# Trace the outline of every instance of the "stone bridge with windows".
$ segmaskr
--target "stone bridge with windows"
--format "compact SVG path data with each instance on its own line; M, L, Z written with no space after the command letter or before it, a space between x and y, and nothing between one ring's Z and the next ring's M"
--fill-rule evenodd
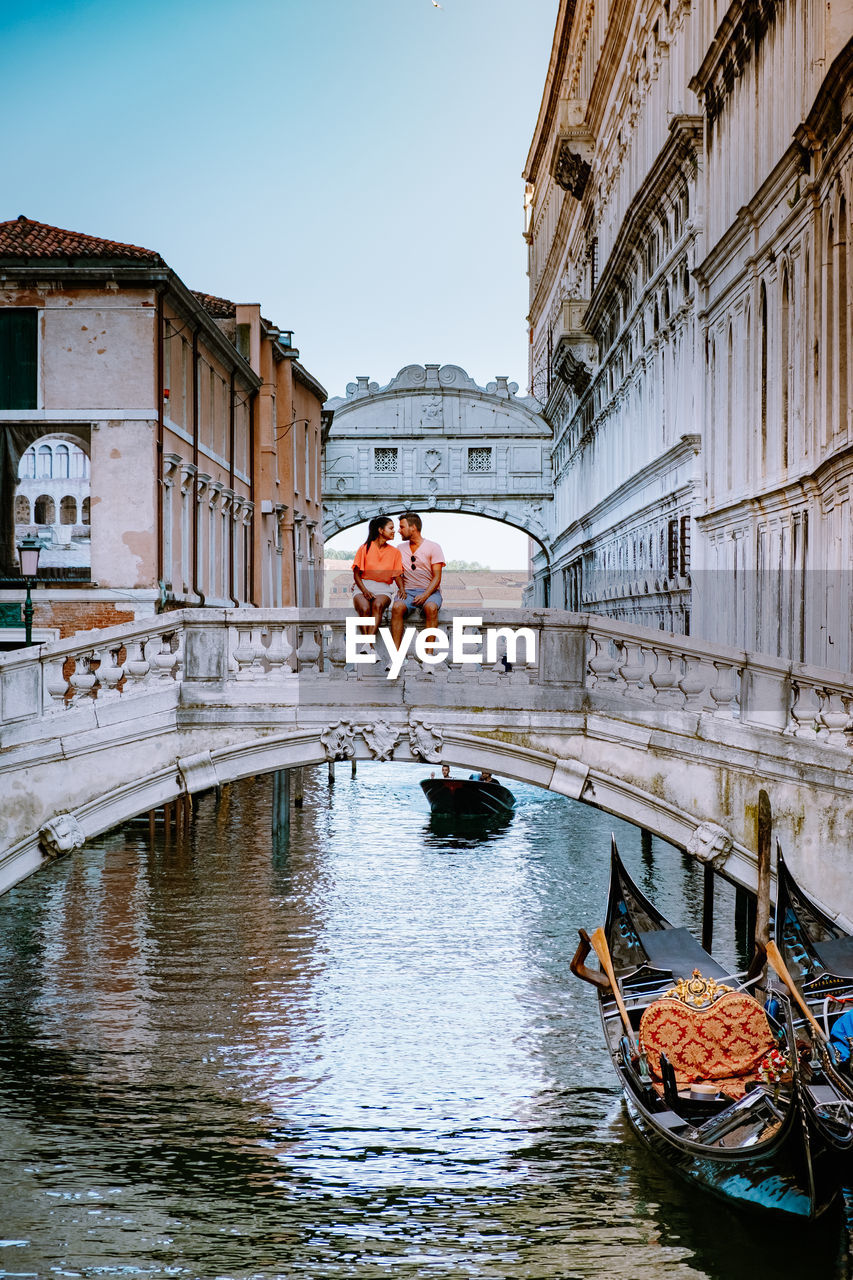
M344 613L337 610L189 610L12 653L0 660L0 891L90 838L168 801L246 776L349 757L482 767L569 796L645 827L748 887L755 887L755 816L759 787L770 793L776 834L804 886L834 912L853 919L849 847L853 816L853 680L829 672L587 615L535 610L483 615L481 628L528 628L536 642L533 655L522 640L513 663L506 633L496 633L495 652L477 657L477 629L469 632L469 660L429 665L410 654L396 679L387 678L383 661L373 666L347 662ZM607 856L606 849L590 849L590 858Z
M550 552L547 513L553 501L550 453L553 434L536 399L517 396L518 386L501 376L483 389L458 365L406 365L386 387L362 377L348 385L346 396L326 403L335 415L324 448L324 538L384 511L394 514L406 509L479 515L519 528L537 541L548 559Z

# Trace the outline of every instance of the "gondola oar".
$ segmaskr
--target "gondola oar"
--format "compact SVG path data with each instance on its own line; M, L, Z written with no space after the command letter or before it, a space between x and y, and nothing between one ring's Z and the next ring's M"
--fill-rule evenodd
M635 1035L617 981L605 933L603 927L598 927L590 936L590 942L608 979L624 1026L631 1041L635 1043Z
M797 988L787 968L775 942L771 940L766 943L765 949L768 960L789 991L791 995L812 1028L823 1044L827 1044L827 1038L823 1030L812 1014Z

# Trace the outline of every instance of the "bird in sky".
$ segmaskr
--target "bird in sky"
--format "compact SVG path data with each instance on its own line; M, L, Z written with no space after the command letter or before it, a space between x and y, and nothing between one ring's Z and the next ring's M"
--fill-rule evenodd
M444 7L437 1L439 0L432 0L432 3L434 7L438 9L442 9Z

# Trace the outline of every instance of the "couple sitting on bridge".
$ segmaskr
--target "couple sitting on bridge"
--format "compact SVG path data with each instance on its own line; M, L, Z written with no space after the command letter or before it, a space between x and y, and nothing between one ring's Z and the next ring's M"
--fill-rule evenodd
M400 646L405 619L413 609L419 609L427 627L436 627L442 599L439 588L445 561L441 547L435 542L422 538L422 519L416 512L406 511L399 518L399 534L402 540L399 548L391 545L394 535L394 520L383 514L370 520L367 539L357 550L352 566L354 582L353 600L356 611L363 618L373 618L375 631L397 588L391 611L391 632L395 645Z

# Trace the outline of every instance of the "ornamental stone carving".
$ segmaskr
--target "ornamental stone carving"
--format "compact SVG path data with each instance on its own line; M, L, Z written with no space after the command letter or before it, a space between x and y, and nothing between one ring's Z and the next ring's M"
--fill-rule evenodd
M552 158L551 168L552 176L558 185L579 200L583 197L591 172L591 161L594 147L593 140L589 133L583 127L569 127L561 131L557 139Z
M209 750L189 757L178 758L176 762L181 778L188 793L194 794L219 786L219 779Z
M329 725L320 735L320 739L326 751L327 760L333 760L351 758L355 755L354 733L352 722L348 720L341 720Z
M83 847L86 837L76 818L71 813L61 813L48 822L40 829L39 838L42 848L49 857L57 857Z
M712 822L704 822L697 827L688 841L686 851L696 857L702 862L710 864L717 870L721 869L733 850L733 841L727 830Z
M427 724L421 720L414 718L410 721L409 730L409 743L413 755L431 763L438 763L441 759L443 732Z
M403 730L392 726L383 720L379 720L374 725L361 728L361 733L374 758L383 761L390 759L396 745L402 734Z

